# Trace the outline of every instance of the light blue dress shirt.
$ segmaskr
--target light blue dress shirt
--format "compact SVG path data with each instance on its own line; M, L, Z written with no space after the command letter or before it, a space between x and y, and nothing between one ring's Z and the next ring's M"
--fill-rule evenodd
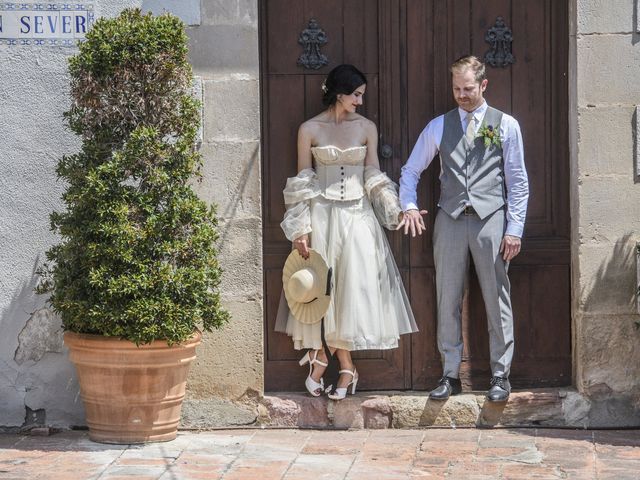
M522 238L526 214L529 192L527 175L524 162L523 140L519 124L511 115L503 114L499 132L502 143L504 165L505 181L507 192L507 225L505 234ZM417 202L417 185L421 174L431 163L433 159L438 153L444 130L444 114L430 121L420 135L407 162L403 167L400 182L400 202L403 210L418 209ZM483 102L473 113L476 134L481 127L483 119L488 107L487 103ZM466 111L458 107L463 133L467 129Z

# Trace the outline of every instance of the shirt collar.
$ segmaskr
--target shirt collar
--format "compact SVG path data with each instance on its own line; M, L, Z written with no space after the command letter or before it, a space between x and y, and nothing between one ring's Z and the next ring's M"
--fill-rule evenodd
M481 105L472 112L474 119L478 122L483 118L487 110L488 106L487 102L483 101ZM461 122L465 121L468 112L458 106L458 110L460 117Z

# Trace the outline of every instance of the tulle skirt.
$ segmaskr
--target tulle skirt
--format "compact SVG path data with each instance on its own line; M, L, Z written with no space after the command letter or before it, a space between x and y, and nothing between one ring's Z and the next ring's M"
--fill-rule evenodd
M390 349L398 347L399 335L417 331L415 320L396 264L384 233L366 196L354 201L332 201L319 196L311 200L311 247L321 254L333 270L332 300L323 320L326 343L331 347L349 350ZM312 325L299 323L290 313L285 300L281 298L275 329L291 336L296 349L318 349L322 347L320 322Z

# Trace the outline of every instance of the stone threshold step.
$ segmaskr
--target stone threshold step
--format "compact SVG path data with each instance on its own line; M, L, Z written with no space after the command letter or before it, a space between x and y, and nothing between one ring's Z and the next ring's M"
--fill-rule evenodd
M270 393L258 399L256 424L277 427L356 429L416 428L425 427L527 427L584 428L640 426L637 405L621 405L620 409L611 409L605 399L595 401L570 388L564 387L512 392L508 401L501 404L486 401L485 392L468 392L453 396L446 401L433 401L428 398L428 392L363 392L339 401L333 401L324 396L315 398L303 393Z

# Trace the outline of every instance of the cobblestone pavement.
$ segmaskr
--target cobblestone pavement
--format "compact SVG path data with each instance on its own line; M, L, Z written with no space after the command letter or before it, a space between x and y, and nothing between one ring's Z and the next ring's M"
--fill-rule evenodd
M623 480L640 478L640 430L614 431L589 431L530 429L504 430L456 429L321 431L320 430L223 430L204 432L181 432L175 441L141 446L99 444L90 441L86 432L65 432L46 437L15 435L0 435L0 479L44 479L48 480L97 479L154 479L168 480L209 479L242 480L299 479L303 480L322 479L461 479L608 479Z

